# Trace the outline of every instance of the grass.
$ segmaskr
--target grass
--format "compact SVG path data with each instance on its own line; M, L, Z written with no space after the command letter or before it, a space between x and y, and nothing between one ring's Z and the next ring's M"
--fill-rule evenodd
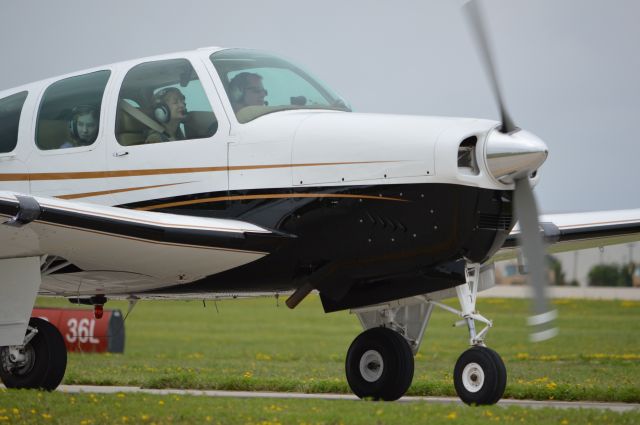
M345 312L324 314L317 297L311 296L293 311L271 299L232 300L212 303L177 301L140 302L127 320L125 354L70 354L64 384L133 385L154 388L177 388L321 392L350 392L344 376L344 359L350 343L361 330L357 318ZM503 357L509 374L505 398L640 402L640 339L637 325L640 321L640 303L625 301L558 300L560 337L536 345L528 343L525 318L528 313L528 304L522 300L480 299L477 308L495 324L486 342ZM413 384L408 395L455 395L451 375L456 359L467 347L467 328L451 328L455 316L439 310L434 313L417 357ZM40 299L38 305L68 305L65 300ZM126 303L109 302L106 307L126 310ZM215 401L216 405L233 401Z
M83 425L106 424L241 424L264 425L287 424L377 424L428 423L432 425L461 423L467 425L495 423L508 424L556 424L560 425L581 424L636 424L640 422L640 411L621 413L583 409L532 409L517 407L504 408L495 406L472 408L460 405L441 405L418 402L406 403L395 403L331 400L293 400L218 398L170 395L120 394L105 395L87 394L44 393L35 391L10 391L0 390L0 424L74 424Z

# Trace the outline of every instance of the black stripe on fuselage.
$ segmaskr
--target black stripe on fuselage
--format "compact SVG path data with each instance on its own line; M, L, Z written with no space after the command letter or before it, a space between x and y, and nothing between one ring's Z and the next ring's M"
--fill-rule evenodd
M365 291L375 285L377 297L368 301L427 292L459 284L461 278L459 260L481 262L495 253L502 245L513 225L511 215L511 193L465 186L434 183L430 184L285 188L202 193L125 205L134 208L171 204L175 206L156 210L178 214L237 219L298 236L295 240L260 260L201 280L192 284L166 289L166 293L209 292L273 291L295 289L304 279L310 279L321 293L330 294L336 299L357 299L351 290ZM331 309L349 308L337 301ZM297 195L315 193L323 196L301 197ZM394 288L394 283L411 282Z

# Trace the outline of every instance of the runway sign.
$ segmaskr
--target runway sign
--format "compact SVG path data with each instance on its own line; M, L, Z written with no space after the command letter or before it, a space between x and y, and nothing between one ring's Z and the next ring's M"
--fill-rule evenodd
M32 313L32 317L38 317L48 321L58 328L64 340L68 352L81 352L100 353L105 352L120 353L124 352L125 333L123 316L120 310L105 310L101 319L95 319L93 310L86 309L40 308L35 307Z

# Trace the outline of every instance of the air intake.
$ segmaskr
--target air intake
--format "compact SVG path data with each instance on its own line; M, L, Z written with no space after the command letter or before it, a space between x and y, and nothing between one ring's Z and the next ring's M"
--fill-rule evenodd
M476 152L477 136L470 136L462 141L459 147L458 152L458 168L467 173L465 174L471 174L476 175L479 173L479 169L477 163L475 152Z

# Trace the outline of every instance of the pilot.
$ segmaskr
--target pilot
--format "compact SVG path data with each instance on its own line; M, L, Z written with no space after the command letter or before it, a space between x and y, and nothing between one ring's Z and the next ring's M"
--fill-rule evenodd
M262 78L259 74L247 72L243 72L238 74L230 81L229 88L230 99L235 112L247 106L262 106L266 105L265 98L268 93L265 89L262 82Z
M69 140L65 141L59 148L67 148L91 145L95 140L97 136L99 125L99 114L97 108L91 105L78 105L72 109L71 117L69 123Z
M154 94L153 103L153 118L163 127L164 131L160 132L155 130L150 130L146 138L145 143L152 143L172 141L186 139L180 125L187 117L188 110L186 106L185 97L179 89L174 87L169 87L160 90Z

